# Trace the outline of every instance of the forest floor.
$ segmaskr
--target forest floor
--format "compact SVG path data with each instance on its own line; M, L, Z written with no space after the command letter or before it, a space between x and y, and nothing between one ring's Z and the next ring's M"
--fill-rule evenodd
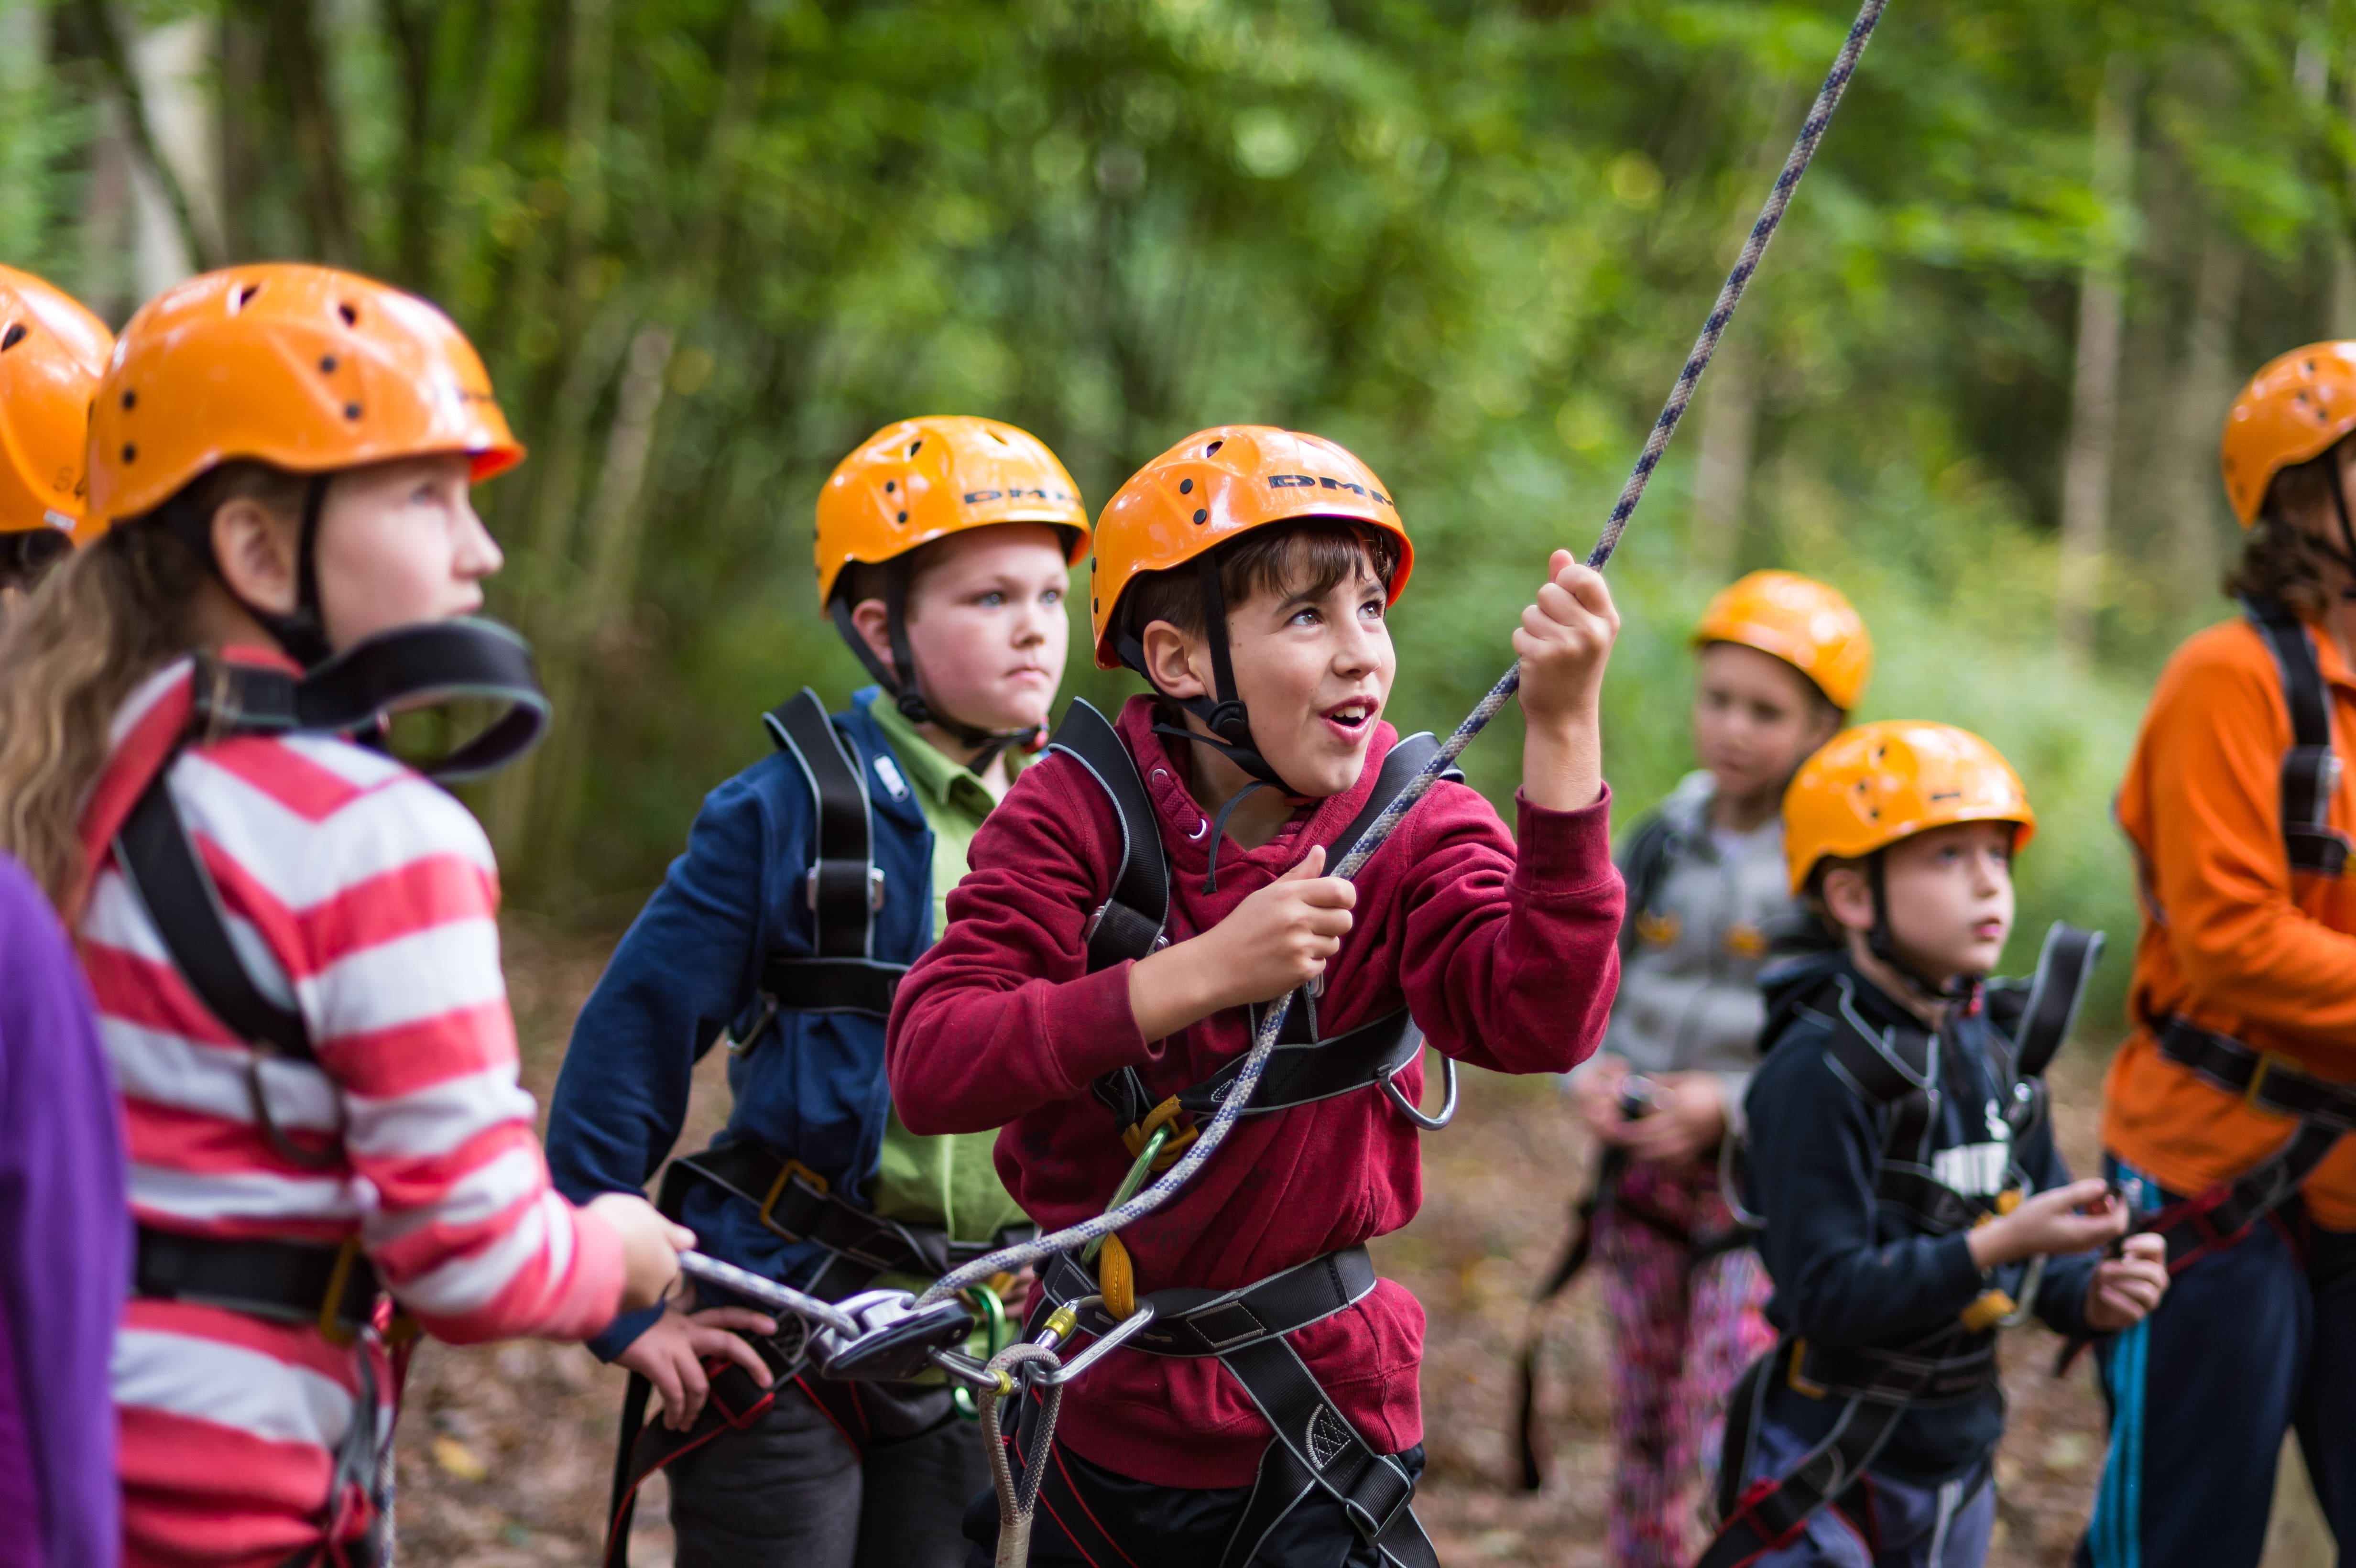
M1430 1316L1423 1386L1430 1464L1418 1508L1447 1562L1581 1568L1601 1564L1610 1456L1607 1333L1598 1291L1586 1281L1548 1319L1544 1411L1553 1443L1553 1475L1536 1495L1515 1489L1505 1433L1528 1290L1554 1257L1590 1154L1550 1083L1466 1072L1458 1123L1425 1142L1426 1204L1411 1226L1374 1244L1378 1268L1412 1288ZM529 1568L595 1563L623 1378L580 1349L531 1342L469 1349L423 1345L412 1371L401 1436L399 1521L402 1561L421 1568ZM2063 1380L2050 1376L2056 1339L2037 1327L2010 1336L2004 1356L2012 1417L1997 1466L2000 1504L1993 1568L2038 1568L2068 1562L2103 1465L2104 1422L2087 1357ZM509 974L523 1040L526 1084L546 1104L571 1023L609 946L513 919L507 927ZM2100 1062L2089 1052L2065 1057L2053 1072L2057 1126L2072 1169L2094 1170ZM2320 1568L2333 1558L2295 1462L2287 1465L2265 1568ZM718 1054L699 1072L687 1145L698 1147L725 1115ZM669 1568L659 1483L640 1510L632 1559L641 1568Z

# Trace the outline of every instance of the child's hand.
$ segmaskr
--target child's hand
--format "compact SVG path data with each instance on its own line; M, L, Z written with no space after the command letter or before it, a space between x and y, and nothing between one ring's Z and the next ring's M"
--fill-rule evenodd
M2040 1254L2053 1255L2086 1252L2125 1233L2130 1217L2125 1204L2115 1196L2104 1179L2094 1177L2032 1196L2008 1214L1967 1232L1967 1243L1976 1265L1984 1270Z
M1593 805L1602 790L1599 712L1601 680L1620 620L1601 574L1578 563L1568 550L1556 550L1550 561L1549 575L1512 636L1520 665L1519 696L1526 721L1523 793L1531 803L1549 809L1576 810Z
M1651 1112L1623 1125L1622 1139L1635 1158L1667 1164L1684 1164L1715 1147L1724 1137L1727 1126L1725 1097L1722 1081L1708 1072L1681 1072L1662 1075L1655 1080L1658 1092Z
M695 1245L694 1232L664 1218L641 1194L608 1191L591 1200L585 1207L607 1222L622 1241L626 1281L619 1311L637 1311L662 1299L680 1274L677 1254Z
M735 1362L765 1387L771 1375L757 1351L735 1329L770 1336L777 1330L774 1320L759 1313L741 1307L715 1307L688 1315L671 1307L615 1359L617 1364L646 1378L661 1400L664 1424L682 1433L693 1424L708 1398L710 1378L702 1363L706 1358L721 1358Z
M1321 975L1352 927L1355 889L1342 879L1323 877L1324 847L1312 846L1301 861L1275 881L1249 895L1212 929L1140 961L1131 967L1129 997L1141 1033L1147 1040L1162 1040L1226 1008L1272 1001Z
M1619 616L1601 574L1577 562L1569 550L1557 549L1550 560L1548 581L1539 587L1535 603L1525 609L1512 642L1521 666L1520 699L1529 725L1560 727L1582 720L1591 721L1597 709L1605 667L1619 627Z
M2084 1310L2086 1327L2101 1334L2133 1327L2154 1310L2169 1286L2163 1238L2148 1232L2126 1237L2119 1256L2100 1263L2090 1283Z
M1625 1144L1630 1126L1621 1114L1620 1098L1630 1071L1627 1061L1614 1056L1601 1055L1570 1081L1569 1092L1574 1106L1590 1131L1605 1145Z

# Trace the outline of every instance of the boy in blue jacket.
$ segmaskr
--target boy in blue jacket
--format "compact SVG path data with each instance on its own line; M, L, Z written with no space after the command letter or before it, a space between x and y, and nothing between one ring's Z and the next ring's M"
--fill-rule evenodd
M671 1152L684 1120L695 1062L724 1039L734 1108L712 1147L672 1163L662 1206L694 1230L705 1253L832 1300L879 1285L916 1288L1028 1226L992 1168L993 1134L916 1137L893 1115L884 1072L884 1028L898 975L935 939L974 831L1044 730L1066 660L1067 571L1086 552L1089 526L1074 483L1046 446L1015 428L974 418L920 418L882 430L836 468L817 507L819 600L878 683L830 718L809 690L766 717L778 750L708 796L681 856L622 942L577 1022L552 1104L547 1147L557 1186L573 1199L642 1188ZM607 1562L622 1558L636 1486L657 1467L668 1473L679 1568L920 1568L963 1562L960 1519L968 1499L989 1485L983 1451L943 1386L827 1383L807 1371L800 1326L723 1303L626 1315L590 1347L632 1371ZM662 1420L638 1430L649 1391L661 1398Z
M1845 939L1843 948L1769 972L1765 1060L1749 1089L1750 1202L1764 1223L1758 1246L1775 1289L1768 1312L1780 1343L1747 1374L1730 1402L1719 1504L1723 1524L1699 1568L1979 1568L1996 1516L1991 1462L2005 1423L1996 1334L2028 1311L2072 1338L2115 1331L2143 1318L2167 1287L2156 1237L2137 1236L2098 1256L2126 1230L2127 1210L2099 1179L2072 1183L2052 1143L2040 1073L2070 1029L2079 987L2100 949L2093 936L2057 926L2030 987L1984 985L2013 923L2012 856L2032 835L2035 819L2012 768L1980 738L1945 725L1887 721L1847 731L1806 763L1787 792L1783 811L1793 884Z

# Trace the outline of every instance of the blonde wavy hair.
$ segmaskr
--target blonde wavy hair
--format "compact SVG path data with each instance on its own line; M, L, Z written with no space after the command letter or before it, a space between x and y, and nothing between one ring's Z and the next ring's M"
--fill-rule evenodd
M69 922L76 917L89 874L79 830L82 811L110 752L110 724L124 699L141 682L195 646L195 604L209 569L176 530L144 520L115 528L53 570L36 592L0 625L0 846L20 860ZM167 507L186 507L205 518L231 498L249 496L274 513L298 517L305 479L261 464L240 460L194 480Z

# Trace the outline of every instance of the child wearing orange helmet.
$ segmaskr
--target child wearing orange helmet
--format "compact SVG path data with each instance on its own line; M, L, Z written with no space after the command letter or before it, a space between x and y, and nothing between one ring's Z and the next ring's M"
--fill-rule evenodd
M457 1342L527 1335L579 1339L668 1286L687 1236L635 1196L575 1209L551 1191L517 1058L498 956L496 868L480 828L454 799L383 749L380 716L463 690L507 698L507 715L434 769L443 777L494 766L536 736L545 708L519 640L470 616L500 555L468 503L469 485L520 460L474 350L431 304L350 274L310 266L243 266L183 283L134 316L96 392L84 547L0 633L0 836L75 925L127 1125L136 1262L112 1366L120 1427L125 1563L234 1568L378 1561L405 1321Z
M1996 1360L1997 1331L2030 1310L2065 1334L2108 1334L2141 1319L2167 1287L2156 1244L2138 1237L2108 1260L2092 1252L2123 1234L2128 1214L2101 1179L2072 1182L2053 1145L2040 1074L2068 1032L2100 938L2057 924L2029 987L1987 982L2014 920L2011 860L2036 828L2020 780L1992 745L1951 725L1889 720L1845 731L1804 764L1783 802L1790 883L1842 937L1839 949L1780 965L1767 974L1764 1059L1747 1093L1749 1202L1774 1292L1768 1312L1781 1340L1745 1374L1732 1398L1718 1494L1721 1526L1698 1567L1978 1568L1996 1518L1991 1465L2005 1417Z
M27 592L86 533L84 474L90 405L114 341L104 324L71 297L37 277L0 265L0 596Z
M1789 891L1779 809L1784 788L1804 760L1838 731L1869 679L1872 646L1862 620L1837 590L1789 571L1753 571L1711 599L1691 637L1698 657L1692 720L1698 768L1628 832L1618 858L1630 894L1620 942L1623 975L1603 1051L1571 1077L1572 1097L1604 1154L1571 1246L1545 1295L1566 1285L1592 1248L1607 1265L1606 1295L1613 1327L1616 1456L1611 1515L1611 1560L1621 1568L1687 1568L1693 1485L1715 1455L1727 1390L1772 1339L1762 1314L1767 1287L1748 1238L1719 1193L1717 1156L1724 1139L1741 1135L1740 1106L1765 1014L1756 984L1772 939L1804 920Z
M943 902L966 869L968 845L1044 729L1066 662L1067 570L1086 553L1089 529L1076 485L1046 445L1013 426L964 416L902 420L877 432L836 467L817 505L819 600L877 682L833 716L807 690L766 718L776 752L713 791L695 820L684 852L622 941L576 1024L552 1107L549 1141L558 1187L574 1197L639 1189L670 1155L683 1125L693 1065L725 1034L734 1103L728 1126L712 1146L671 1162L661 1205L693 1226L708 1253L833 1301L870 1288L917 1288L1030 1226L991 1167L989 1136L921 1136L894 1115L883 1072L884 1019L898 977L944 924ZM938 1378L904 1384L832 1382L809 1372L802 1331L699 1284L700 1310L675 1307L624 1317L590 1346L630 1371L607 1563L622 1560L637 1487L665 1469L680 1568L922 1568L962 1561L962 1509L989 1481L980 1445ZM663 1416L641 1427L646 1404L659 1394Z
M2099 1361L2114 1422L2104 1481L2078 1561L2094 1568L2244 1568L2261 1560L2284 1435L2295 1429L2318 1499L2342 1548L2356 1541L2356 1144L2344 1136L2356 1114L2356 883L2346 865L2356 830L2356 788L2339 740L2356 720L2356 535L2349 493L2356 450L2356 342L2308 344L2265 364L2234 400L2223 425L2221 455L2226 496L2246 533L2227 586L2243 613L2190 637L2160 675L2118 795L2116 815L2136 854L2144 911L2129 997L2133 1029L2114 1058L2104 1083L2103 1136L2110 1169L2136 1203L2138 1225L2164 1241L2174 1288L2148 1323L2102 1348Z
M1376 1278L1364 1243L1408 1222L1420 1200L1419 1129L1442 1122L1420 1110L1422 1045L1503 1072L1564 1072L1594 1050L1615 977L1621 887L1611 866L1596 700L1618 619L1601 579L1559 550L1515 635L1526 726L1517 835L1462 784L1437 783L1352 883L1323 875L1433 752L1430 736L1400 741L1383 719L1397 663L1386 613L1409 580L1414 549L1386 485L1335 443L1265 426L1226 426L1193 434L1133 475L1100 516L1089 603L1099 667L1137 669L1153 688L1110 720L1075 702L1050 757L1025 773L980 834L946 933L902 983L888 1056L895 1103L912 1128L944 1133L998 1128L998 1166L1026 1211L1058 1227L1098 1213L1162 1128L1183 1143L1227 1091L1261 1007L1307 985L1270 1071L1221 1151L1163 1208L1087 1259L1066 1255L1042 1269L1039 1312L1068 1304L1087 1335L1151 1301L1158 1320L1067 1392L1051 1453L1038 1451L1032 1400L1008 1455L1044 1484L1030 1544L1033 1563L1435 1563L1409 1503L1421 1464L1420 1311L1403 1289ZM997 1511L985 1495L967 1519L974 1564L993 1560Z

